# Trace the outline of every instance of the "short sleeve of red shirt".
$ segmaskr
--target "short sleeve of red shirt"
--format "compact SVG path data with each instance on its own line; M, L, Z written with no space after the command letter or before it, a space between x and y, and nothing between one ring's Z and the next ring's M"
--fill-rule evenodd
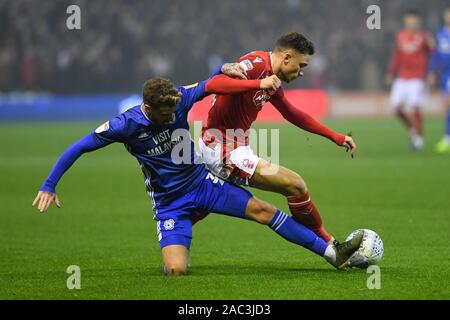
M243 67L247 74L248 79L260 79L267 71L271 70L270 63L270 56L268 56L268 53L260 51L256 51L248 54L242 57L238 60L239 64Z

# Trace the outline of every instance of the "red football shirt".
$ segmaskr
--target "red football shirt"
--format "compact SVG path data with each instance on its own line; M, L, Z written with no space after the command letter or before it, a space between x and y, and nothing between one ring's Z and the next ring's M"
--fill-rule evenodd
M240 135L238 139L233 139L229 133L228 139L225 139L227 129L235 130L240 129L245 132L249 129L266 102L270 100L271 96L266 90L259 89L257 90L252 90L236 95L216 95L213 99L213 105L208 114L207 125L203 128L203 132L209 129L219 129L224 139L223 143L227 141L230 142L234 140L234 147L248 144L248 139ZM273 74L271 64L271 52L255 51L241 57L238 61L246 71L248 79L263 79ZM204 135L203 138L206 144L210 143L215 139L208 135ZM277 92L283 90L280 88Z
M425 31L421 31L414 33L407 30L402 30L398 32L396 39L396 49L391 61L388 73L393 77L396 73L399 78L406 79L422 79L426 76L428 61L431 51L428 40L430 35Z
M316 120L293 105L286 99L283 89L279 88L276 92L269 92L266 90L256 89L233 95L216 95L213 99L213 104L208 114L207 124L202 128L202 138L206 145L219 143L226 146L223 151L225 159L230 152L240 146L248 145L249 129L266 102L270 101L286 120L305 130L328 138L341 146L344 142L345 136L331 130L317 121ZM238 61L246 71L248 79L262 79L273 75L271 52L255 51L241 57ZM221 134L222 139L218 138L217 132Z

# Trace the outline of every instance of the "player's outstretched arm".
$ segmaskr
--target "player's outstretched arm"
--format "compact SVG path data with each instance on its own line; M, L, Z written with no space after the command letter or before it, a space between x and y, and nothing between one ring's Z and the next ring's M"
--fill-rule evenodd
M184 87L178 87L178 90L182 93L181 104L189 111L196 102L201 100L211 94L215 94L230 95L237 94L252 90L264 89L271 91L276 91L281 85L281 80L275 75L273 75L264 79L246 80L235 79L223 74L216 75L221 70L218 70L207 80Z
M90 133L90 134L81 139L68 148L61 156L55 165L44 183L41 187L37 195L32 204L32 206L38 205L38 209L41 213L46 211L54 202L58 208L62 206L61 205L59 198L56 193L56 186L62 176L82 154L99 149L111 143L111 142L102 141L96 137L95 133Z
M205 88L206 94L237 94L252 90L265 89L263 90L276 91L281 85L281 80L275 75L273 75L264 79L248 80L241 80L232 78L226 75L221 75L215 76L206 82Z
M261 79L249 79L249 76L246 70L241 63L226 63L221 66L221 68L211 75L211 76L207 81L205 88L207 94L236 94L251 90L263 89L276 91L281 85L281 80L275 75ZM243 82L237 80L247 80Z
M219 94L228 95L237 94L252 90L264 89L271 91L275 91L282 85L280 80L275 74L264 79L242 80L248 76L245 70L239 63L226 63L222 67L212 74L210 78L204 81L183 87L178 87L178 89L182 94L181 103L188 112L196 102L201 100L211 94Z
M270 101L284 117L287 120L298 127L309 132L323 136L334 142L339 146L346 148L350 153L353 158L357 147L350 134L346 136L334 131L322 124L306 113L297 108L284 96L284 92L281 91L272 97Z

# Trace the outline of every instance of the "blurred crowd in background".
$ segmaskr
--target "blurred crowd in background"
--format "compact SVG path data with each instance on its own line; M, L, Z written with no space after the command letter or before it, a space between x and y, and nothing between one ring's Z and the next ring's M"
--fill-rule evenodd
M302 32L315 43L317 51L303 79L295 82L294 87L334 90L376 90L383 89L386 70L394 47L395 33L402 25L403 12L414 7L422 16L424 28L434 33L440 24L440 15L446 3L442 0L338 0L239 0L96 0L92 1L68 0L0 0L0 92L23 91L37 91L60 93L137 92L146 79L157 76L167 77L177 84L188 84L205 78L223 62L233 61L249 51L258 50L271 50L278 37L284 33L294 31ZM377 4L381 9L381 30L369 30L366 25L368 5ZM81 9L81 30L67 30L67 6L77 4Z

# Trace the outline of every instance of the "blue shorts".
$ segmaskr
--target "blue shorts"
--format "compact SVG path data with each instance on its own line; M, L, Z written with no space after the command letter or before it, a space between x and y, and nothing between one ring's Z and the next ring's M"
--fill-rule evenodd
M183 245L189 249L192 237L192 223L190 215L193 210L199 209L240 218L245 218L245 213L248 202L252 196L250 192L238 186L234 185L222 180L208 172L202 180L199 186L190 192L181 196L169 204L160 204L155 206L155 219L157 222L157 234L161 249L162 248L169 245Z

